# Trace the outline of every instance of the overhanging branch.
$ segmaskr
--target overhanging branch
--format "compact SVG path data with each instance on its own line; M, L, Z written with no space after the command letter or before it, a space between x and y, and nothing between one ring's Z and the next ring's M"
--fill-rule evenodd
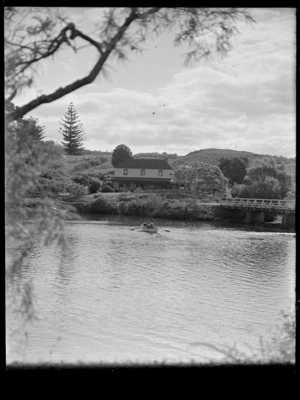
M75 24L68 24L54 40L48 49L48 53L43 57L43 59L54 53L52 47L55 42L59 47L64 40L61 39L65 36L67 31L70 30L71 34L69 38L73 39L78 36L96 47L100 54L99 58L95 65L89 74L83 78L75 81L74 82L47 95L42 95L17 109L6 117L6 122L9 123L23 116L42 104L49 103L54 101L84 86L93 82L102 69L104 64L111 53L115 48L117 44L121 39L128 28L133 21L140 18L140 14L138 16L133 8L130 13L118 30L114 37L107 43L103 51L101 44L75 28ZM156 7L146 12L147 16L156 12L160 9Z

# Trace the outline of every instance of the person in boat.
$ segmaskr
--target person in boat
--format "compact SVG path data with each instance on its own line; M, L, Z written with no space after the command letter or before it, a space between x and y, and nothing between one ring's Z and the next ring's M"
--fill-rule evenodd
M154 224L150 221L148 221L144 223L143 224L144 227L149 229L154 227Z

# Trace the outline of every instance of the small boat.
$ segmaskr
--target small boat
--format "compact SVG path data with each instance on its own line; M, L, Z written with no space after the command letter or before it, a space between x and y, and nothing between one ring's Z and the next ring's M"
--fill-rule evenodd
M147 222L143 223L140 227L141 231L151 233L157 233L158 231L158 230L154 225L152 222Z

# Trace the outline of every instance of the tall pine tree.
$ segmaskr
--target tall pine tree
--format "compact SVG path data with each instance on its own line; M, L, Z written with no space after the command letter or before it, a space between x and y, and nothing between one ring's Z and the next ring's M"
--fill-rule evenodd
M72 102L68 105L68 109L64 116L64 117L60 123L61 124L60 131L63 136L63 141L62 143L68 155L81 155L84 149L83 145L84 135L82 124L79 119L78 115L74 106Z

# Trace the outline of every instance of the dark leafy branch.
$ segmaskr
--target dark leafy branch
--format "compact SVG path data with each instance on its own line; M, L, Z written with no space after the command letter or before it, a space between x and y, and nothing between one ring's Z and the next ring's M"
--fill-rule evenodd
M42 104L52 102L94 81L98 75L103 70L108 58L115 56L121 59L126 59L129 52L142 50L141 45L153 32L157 34L178 27L178 32L175 36L175 45L187 44L193 49L187 53L186 62L196 61L215 52L223 56L227 54L231 47L230 39L237 30L235 23L242 18L253 23L253 19L247 11L233 8L225 9L197 8L162 8L158 7L146 8L112 8L106 11L104 18L96 33L97 39L77 29L74 23L58 15L54 19L35 16L36 25L26 27L22 25L14 29L9 30L13 24L13 18L16 13L14 9L9 9L6 14L7 34L5 38L6 54L6 89L7 99L12 100L18 93L20 89L32 84L36 67L44 60L54 55L65 46L71 47L74 51L78 51L76 39L83 41L88 45L94 47L98 53L98 59L88 75L54 91L48 95L44 94L38 97L7 115L7 123L19 118ZM213 34L215 41L214 47L206 39L207 34ZM54 30L61 26L58 32L54 36Z

